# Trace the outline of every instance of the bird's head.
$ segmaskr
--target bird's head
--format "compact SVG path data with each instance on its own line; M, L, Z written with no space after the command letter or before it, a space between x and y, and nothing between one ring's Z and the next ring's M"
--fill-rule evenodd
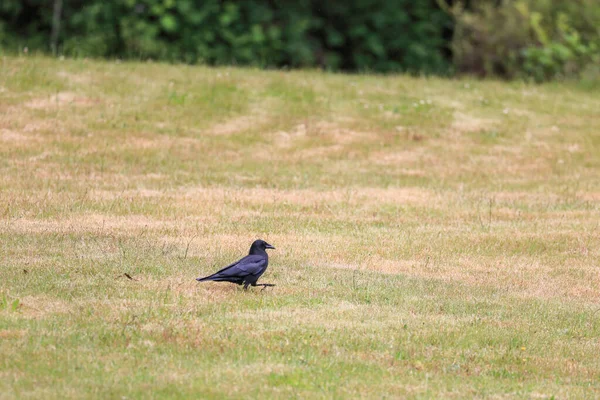
M253 242L251 247L250 250L250 254L255 254L259 252L261 253L266 251L266 249L275 249L275 247L264 241L259 239Z

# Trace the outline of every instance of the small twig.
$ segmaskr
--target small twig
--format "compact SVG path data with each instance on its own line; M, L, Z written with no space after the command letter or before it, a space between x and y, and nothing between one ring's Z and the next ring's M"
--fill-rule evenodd
M161 253L163 257L167 255L170 251L168 247L168 245L166 241L164 241L162 246L161 249Z
M491 226L492 214L492 209L494 201L493 197L492 199L491 197L489 200L489 215L488 226L488 230Z
M480 205L479 207L480 202L478 202L478 212L477 216L481 227L489 230L491 227L492 217L492 213L494 202L494 198L489 198L488 217L488 221L487 228L482 217L480 210Z
M324 203L325 208L333 215L337 215L337 213L326 203Z
M115 196L108 209L108 212L111 212L117 200L121 200L122 197L125 191L125 189L123 189L118 196Z
M184 255L182 259L183 260L185 260L187 257L189 249L191 242L198 236L196 235L195 235L188 241Z
M126 273L122 273L124 274L119 275L116 277L114 278L117 279L124 277L128 278L130 280L134 281L138 281L137 279L133 278L130 274Z
M70 208L71 211L73 211L76 205L81 204L84 202L87 196L89 191L89 187L86 187L84 192L82 196L78 199L74 201Z

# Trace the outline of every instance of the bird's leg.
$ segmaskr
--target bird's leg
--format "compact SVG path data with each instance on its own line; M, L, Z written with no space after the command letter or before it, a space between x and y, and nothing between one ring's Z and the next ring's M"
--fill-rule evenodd
M246 290L247 290L249 285L251 284L249 283L245 283L243 289Z

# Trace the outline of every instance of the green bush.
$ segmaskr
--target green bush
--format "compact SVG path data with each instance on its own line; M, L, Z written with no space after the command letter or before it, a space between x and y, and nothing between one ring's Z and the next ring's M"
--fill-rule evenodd
M6 0L0 1L0 47L10 51L14 51L28 47L34 49L46 49L49 44L51 22L52 18L52 6L47 1L41 0L28 0L24 1ZM46 13L39 13L44 7L50 11Z
M463 3L457 2L452 9L446 5L446 9L454 16L456 24L452 44L454 63L458 71L465 73L475 73L482 76L494 75L510 78L520 77L540 82L546 80L564 78L578 78L600 61L600 4L595 0L575 0L560 2L549 0L529 0L499 1L484 0L469 8L465 8Z
M469 9L465 9L460 2L451 11L455 18L456 22L452 44L453 61L458 72L463 73L475 74L481 76L499 76L514 77L518 70L518 53L532 41L532 37L526 28L527 24L526 18L513 6L497 6L491 1L481 2Z
M600 63L600 49L595 41L585 42L583 37L572 25L567 14L560 12L556 18L555 35L549 35L547 29L542 24L542 17L541 13L533 12L530 17L531 25L535 33L539 46L530 46L524 49L522 53L523 58L522 73L525 77L530 77L539 82L564 77L578 76L590 65Z
M433 0L351 0L344 2L261 0L232 1L222 0L64 0L58 51L71 56L110 57L165 60L191 63L255 65L265 67L294 67L317 66L334 70L410 71L414 72L443 73L449 70L450 64L447 51L447 33L451 26L451 20ZM52 0L4 0L0 9L0 45L9 49L27 46L31 49L48 51L52 20Z

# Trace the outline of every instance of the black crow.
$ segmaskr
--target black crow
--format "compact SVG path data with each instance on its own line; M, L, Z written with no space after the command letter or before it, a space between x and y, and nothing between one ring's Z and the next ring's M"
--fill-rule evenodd
M263 286L263 291L266 286L276 286L273 284L256 284L257 281L266 270L268 265L268 255L265 249L275 249L273 246L262 240L257 240L252 243L249 253L249 255L230 265L213 274L203 278L197 278L196 280L201 282L206 281L223 281L235 283L239 285L243 284L245 290L250 286Z

